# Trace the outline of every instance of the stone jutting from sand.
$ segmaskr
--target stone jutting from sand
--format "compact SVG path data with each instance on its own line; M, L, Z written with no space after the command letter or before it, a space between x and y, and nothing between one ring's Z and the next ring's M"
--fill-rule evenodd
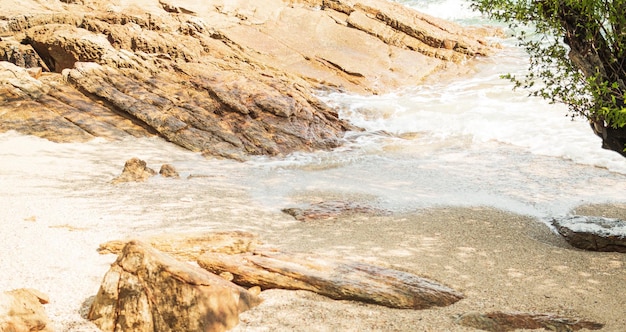
M210 155L241 159L252 154L278 155L298 150L328 149L339 145L344 132L355 128L338 118L338 114L311 93L320 89L361 93L379 93L420 83L429 75L447 69L454 70L462 60L492 53L492 48L480 38L487 30L463 28L455 24L424 15L394 2L379 0L288 1L272 0L249 0L232 3L215 0L200 3L191 0L169 1L145 0L135 5L130 2L90 1L84 5L80 2L51 2L44 7L40 3L8 0L2 2L0 24L0 60L10 61L0 64L0 131L14 130L56 141L85 141L97 137L120 139L129 136L143 137L157 135L188 149Z
M154 170L148 167L146 162L138 158L132 158L125 162L125 164L122 173L111 181L114 184L125 182L142 182L157 174Z
M292 216L299 221L308 221L333 219L344 216L357 214L362 215L388 215L390 212L354 202L346 201L324 201L312 204L307 207L303 207L285 208L281 210L282 212Z
M137 241L130 241L124 248L116 261L105 275L101 286L87 315L103 332L124 331L217 331L227 331L239 323L239 313L261 304L262 300L246 290L200 268L177 260L154 249L148 245Z
M462 294L437 283L406 272L348 260L332 259L328 257L318 257L308 254L285 253L271 248L260 249L261 242L255 234L239 231L225 232L183 233L157 235L142 239L142 243L150 244L152 248L183 261L196 261L204 269L238 285L260 290L273 288L311 291L334 299L359 301L403 309L424 309L432 307L450 305L462 299ZM98 250L101 254L115 253L119 255L118 261L125 256L129 241L117 240L101 244ZM105 277L103 288L111 288Z
M538 329L563 332L577 331L583 329L594 330L598 330L602 329L604 325L599 323L549 314L539 314L516 312L499 312L481 313L474 312L461 315L455 320L458 324L492 332L504 332L522 329L528 329L533 330Z
M47 316L43 305L49 302L48 296L34 289L17 289L0 293L0 331L15 332L52 332L48 316Z
M609 252L613 251L616 252L626 253L626 221L619 219L589 216L569 216L571 217L553 218L552 223L561 235L574 247L587 250Z

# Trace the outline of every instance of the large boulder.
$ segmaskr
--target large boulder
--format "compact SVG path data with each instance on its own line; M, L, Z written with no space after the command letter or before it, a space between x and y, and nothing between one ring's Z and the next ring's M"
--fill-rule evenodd
M238 324L239 313L258 305L262 300L246 290L200 268L177 260L154 249L148 245L138 241L131 241L126 245L116 261L106 274L89 312L88 317L103 331L189 331L226 331Z
M257 251L239 254L205 253L198 257L197 262L203 268L216 274L232 276L232 280L239 285L264 289L276 288L294 290L305 290L315 292L333 299L361 301L401 309L424 309L451 305L465 297L462 293L431 280L406 272L348 260L292 253L288 254L273 250Z
M49 319L45 312L43 305L49 302L48 296L34 289L18 289L0 293L0 331L13 332L35 332L40 331L45 332L49 332L53 331L49 325Z
M553 218L552 223L561 235L574 247L587 250L598 251L612 251L626 253L626 221L618 219L593 216L571 216L560 218Z

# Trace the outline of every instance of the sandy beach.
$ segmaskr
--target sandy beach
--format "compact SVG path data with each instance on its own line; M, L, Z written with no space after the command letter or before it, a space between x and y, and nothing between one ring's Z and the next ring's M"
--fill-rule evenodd
M468 312L513 311L557 314L606 324L603 331L623 331L626 326L626 254L586 252L571 247L539 219L485 207L434 207L381 216L355 215L320 221L300 222L279 210L294 203L338 199L334 191L293 192L280 206L268 206L249 194L245 186L234 185L233 181L249 171L244 165L228 162L193 160L196 173L205 168L207 176L175 180L157 177L144 183L111 184L126 156L121 151L131 155L144 155L154 168L161 162L194 158L191 154L156 141L59 145L31 137L6 136L2 148L7 155L2 166L0 193L2 204L0 213L0 271L0 289L35 288L49 295L51 302L45 306L55 331L99 331L83 317L115 255L99 255L96 250L101 242L175 232L241 230L258 234L265 244L289 252L300 252L346 258L407 271L443 284L463 293L466 298L448 307L425 310L399 310L348 301L336 301L308 292L269 290L262 293L264 303L242 315L237 331L470 331L474 330L454 323L454 316ZM626 202L577 207L572 213L626 218ZM343 199L375 205L376 197L339 194ZM190 175L180 161L183 178Z

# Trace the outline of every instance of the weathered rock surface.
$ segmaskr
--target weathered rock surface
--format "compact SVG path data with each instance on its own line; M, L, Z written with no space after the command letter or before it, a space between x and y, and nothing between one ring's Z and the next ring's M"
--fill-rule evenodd
M224 231L220 232L179 233L156 235L145 238L140 240L151 245L155 249L182 260L189 261L195 261L201 255L207 252L215 252L231 254L238 254L252 251L262 244L256 235L251 233L240 231ZM98 252L102 254L120 254L125 245L131 240L114 240L101 244L99 247Z
M0 293L0 331L7 332L34 332L38 331L51 332L52 330L49 324L49 319L42 304L48 304L49 300L45 294L33 289L17 289L15 290Z
M343 216L359 214L360 215L386 215L391 212L371 207L358 203L346 201L324 201L317 203L309 205L311 206L300 208L286 208L281 211L294 217L296 220L303 221L324 220L337 218Z
M572 217L555 218L551 221L560 234L574 247L587 250L598 251L610 251L626 253L626 221L618 219L610 218L587 216L570 216Z
M57 141L84 141L96 137L118 140L130 135L139 137L157 135L188 149L210 155L241 159L252 154L278 155L298 150L328 149L339 145L344 132L355 128L338 118L337 113L311 94L321 88L362 93L378 93L422 82L430 74L455 66L459 61L491 53L492 49L479 36L485 34L418 13L397 3L381 0L308 0L304 1L256 0L237 1L145 0L137 2L81 1L56 1L24 4L16 0L7 0L0 3L0 59L16 64L12 67L5 63L0 66L0 83L0 131L15 130Z
M579 319L575 319L549 314L537 314L514 312L510 313L504 312L478 313L473 312L461 315L455 320L458 324L475 328L487 331L500 332L512 331L522 329L542 329L559 332L564 332L577 331L582 329L595 330L600 330L605 325L598 323Z
M142 182L155 175L157 175L155 171L147 166L146 162L138 158L130 158L125 164L122 173L111 181L114 184L125 182Z
M218 275L227 272L232 274L234 283L247 287L258 286L262 289L278 288L282 289L311 291L337 300L353 300L377 304L394 308L413 309L424 309L436 306L446 306L465 298L462 294L442 285L406 272L378 267L368 264L320 257L314 258L299 254L288 254L272 251L254 251L256 252L232 255L216 253L205 253L198 258L198 265Z
M258 305L261 299L242 288L231 283L196 266L178 261L138 241L130 241L105 276L99 291L90 309L88 317L103 331L225 331L237 325L239 313Z
M163 164L159 170L159 174L164 177L176 178L180 178L180 176L176 169L172 165L168 164Z

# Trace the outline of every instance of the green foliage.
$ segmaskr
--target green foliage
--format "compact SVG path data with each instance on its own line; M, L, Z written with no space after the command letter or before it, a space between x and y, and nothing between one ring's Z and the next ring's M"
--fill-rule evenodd
M511 75L504 75L519 87L529 89L531 94L568 105L572 116L581 116L597 123L602 123L608 127L619 128L626 126L626 108L624 104L626 89L626 0L472 0L472 8L477 9L490 18L506 22L515 31L520 43L530 55L530 66L528 74L521 78ZM525 33L529 28L534 30L534 34Z

